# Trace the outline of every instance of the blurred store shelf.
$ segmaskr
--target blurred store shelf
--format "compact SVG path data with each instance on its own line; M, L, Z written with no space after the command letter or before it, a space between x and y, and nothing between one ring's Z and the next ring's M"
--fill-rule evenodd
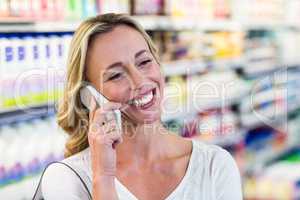
M253 111L249 113L243 113L241 116L241 122L243 127L249 129L253 129L262 126L266 126L275 127L288 122L288 116L292 114L300 108L300 104L297 105L289 106L288 105L287 110L276 110L275 106L271 106L257 111Z
M166 63L163 63L163 71L165 76L171 76L187 74L193 74L205 71L207 68L207 64L205 63L201 60L181 60L177 61L174 61Z
M34 21L30 19L26 18L14 17L1 17L0 20L0 24L1 26L5 25L14 24L30 24L34 23Z
M17 108L13 108L4 110L0 110L0 126L9 124L17 122L26 121L33 119L50 116L55 114L55 104L53 103L48 103L50 104L46 104L31 106L20 108L22 107Z
M222 137L218 137L216 138L212 141L210 143L220 146L231 146L237 144L243 140L246 132L243 130L238 131L237 133L231 134L226 135Z
M244 139L246 132L245 130L240 130L234 133L221 136L220 135L216 136L211 140L202 140L204 139L200 136L195 136L191 137L191 139L195 139L200 140L203 142L210 144L212 144L225 147L226 146L231 146L240 143Z
M150 30L205 30L209 31L220 30L240 30L240 24L234 21L230 20L219 20L209 21L205 20L200 22L199 20L188 18L175 17L161 16L135 16L134 18L143 25L144 28Z
M222 69L226 70L227 69L235 69L240 68L246 64L245 61L245 59L241 56L237 58L220 59L215 59L211 61L211 66L212 64L213 68Z
M186 75L190 74L194 74L204 72L210 68L215 69L225 69L223 70L230 69L234 69L242 66L244 61L240 58L229 58L227 59L220 59L208 61L204 61L199 59L184 60L180 60L164 63L163 64L163 71L165 76Z
M19 108L18 109L12 108L3 110L0 110L0 124L11 123L18 119L23 119L25 120L40 116L44 116L46 114L50 114L54 113L54 104L52 103L43 105L31 106ZM194 74L208 70L208 63L197 59L192 60L182 60L174 61L167 63L163 64L163 71L164 75L168 76L172 76L190 74ZM247 96L248 93L251 88L247 89L237 97L233 97L222 102L222 99L206 103L200 106L197 106L197 110L190 106L188 106L188 112L186 108L177 109L181 111L170 114L163 114L162 119L164 121L175 119L181 119L191 115L195 115L199 112L203 110L222 106L231 105L241 101L243 97ZM214 68L225 68L233 69L237 66L242 66L244 61L241 57L237 59L220 59L211 61L210 65ZM258 126L263 123L262 121L252 114L242 114L242 122L245 127L254 127ZM300 62L293 60L283 66L300 66ZM272 117L273 112L272 108L269 112L263 112ZM278 114L277 118L281 119L284 114ZM297 108L291 108L291 110L295 110ZM258 96L255 97L257 100Z
M0 32L6 33L13 32L74 32L75 29L79 26L80 22L45 22L25 21L27 20L21 21L13 21L15 20L9 21L4 21L0 20Z
M37 175L33 177L29 177L25 179L3 187L0 187L0 199L15 199L13 200L22 199L32 199L36 187L37 187L40 176L41 175Z
M297 148L300 148L300 145L298 144L288 144L290 145L282 146L279 148L273 149L275 148L270 148L256 154L255 159L248 163L245 169L248 173L253 174L258 174L262 172L265 168L266 166L271 164L275 162L281 158L282 157L288 154Z
M229 106L237 103L240 102L249 91L247 90L246 90L242 93L240 93L235 96L230 97L232 98L222 99L217 99L214 101L212 101L196 105L193 105L193 103L189 103L183 106L179 107L176 111L172 110L172 112L166 113L168 112L163 113L161 119L163 120L161 121L180 120L195 117L198 113L209 109L215 108L219 108Z
M280 28L299 28L300 26L298 24L269 21L256 21L248 22L232 20L208 20L200 21L196 19L165 16L161 16L148 15L144 16L132 16L147 30L186 30L213 31L234 31L264 29L270 29L272 30ZM35 21L27 19L17 18L2 18L0 21L0 32L73 32L79 25L81 21Z
M63 49L67 49L73 33L86 17L109 11L131 14L147 31L157 45L162 61L162 71L165 76L169 94L177 93L178 97L170 98L166 105L171 108L163 112L161 119L172 127L179 127L176 133L189 138L195 138L204 142L221 146L231 152L240 168L244 190L245 199L300 199L291 197L300 197L300 176L294 177L298 186L287 180L288 172L299 169L299 157L296 162L298 169L293 166L278 168L270 176L270 166L282 162L284 156L296 151L298 157L300 146L300 100L298 93L300 86L299 78L300 70L299 50L300 32L299 14L300 0L286 1L282 0L254 1L208 1L196 7L193 1L137 1L139 6L131 5L133 1L100 1L101 7L91 2L81 8L69 5L70 1L63 7L55 7L62 12L51 11L51 6L42 6L29 11L17 13L20 4L15 1L4 0L4 5L8 1L12 6L8 7L10 16L25 16L4 18L3 11L4 6L0 6L0 37L4 44L16 44L24 41L24 36L30 35L32 44L43 45L47 40L52 48L62 40ZM0 104L4 109L0 110L0 127L3 135L0 147L5 166L9 163L8 149L16 149L20 152L26 152L13 142L22 139L22 144L31 144L35 157L36 149L45 149L46 154L57 153L56 160L61 154L64 140L57 139L61 132L52 130L57 126L55 115L56 109L54 103L39 105L28 105L18 108L4 108L12 105L13 99L8 90L0 94L6 98ZM26 177L23 181L9 180L5 186L0 184L0 199L31 199L39 177ZM10 88L16 78L15 71L23 72L23 64L15 59L16 65L0 61L6 80L3 88ZM211 89L201 88L196 91L196 86L206 81L215 85L218 93L215 97L208 95ZM43 63L44 67L51 66L62 68L66 56L58 62L51 58L51 62L41 59L38 64ZM189 129L196 122L200 124L207 124L212 128L207 133L199 130ZM282 187L281 182L287 182L289 187L298 189L295 193L278 197L279 191L288 191L288 187ZM254 185L254 180L262 182L257 185L258 191L244 187L247 178L252 178L250 185ZM44 82L29 82L25 86L24 98L32 92L30 87ZM180 92L171 87L176 84L182 86ZM50 54L56 56L58 51L51 49ZM231 86L223 90L220 85ZM57 75L59 81L64 76ZM265 194L263 190L269 190ZM219 121L221 126L217 126ZM41 143L46 138L50 138ZM278 183L279 187L274 187Z

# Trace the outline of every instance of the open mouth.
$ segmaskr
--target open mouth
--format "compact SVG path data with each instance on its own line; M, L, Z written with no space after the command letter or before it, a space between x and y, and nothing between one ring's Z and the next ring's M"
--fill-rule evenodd
M156 92L156 88L153 88L153 89L143 95L142 97L138 98L137 98L130 100L129 104L138 108L139 109L146 109L152 106L155 102Z

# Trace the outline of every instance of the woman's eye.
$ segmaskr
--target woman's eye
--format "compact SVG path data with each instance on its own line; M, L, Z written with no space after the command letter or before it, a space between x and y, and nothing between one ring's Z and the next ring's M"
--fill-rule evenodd
M108 78L110 79L107 80L114 80L119 78L123 75L120 73L116 73L118 74L115 74Z
M152 62L152 60L150 59L143 61L139 64L139 66L143 66L147 65L147 64Z

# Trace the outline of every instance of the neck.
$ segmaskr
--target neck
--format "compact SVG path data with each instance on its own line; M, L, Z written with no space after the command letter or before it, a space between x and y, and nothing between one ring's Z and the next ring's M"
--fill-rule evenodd
M124 122L123 127L123 133L122 137L124 141L116 146L117 158L117 162L120 163L145 162L152 162L162 156L167 149L166 145L159 145L162 144L166 144L165 140L167 139L166 135L169 134L168 130L163 126L159 119L153 123L149 124L133 124L129 122Z

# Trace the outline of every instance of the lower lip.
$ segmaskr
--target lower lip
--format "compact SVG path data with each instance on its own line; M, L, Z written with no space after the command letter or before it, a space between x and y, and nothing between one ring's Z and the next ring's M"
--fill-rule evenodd
M155 91L151 91L153 92L153 96L152 100L148 103L142 106L137 107L138 109L145 110L152 106L155 102L156 96L156 92Z

